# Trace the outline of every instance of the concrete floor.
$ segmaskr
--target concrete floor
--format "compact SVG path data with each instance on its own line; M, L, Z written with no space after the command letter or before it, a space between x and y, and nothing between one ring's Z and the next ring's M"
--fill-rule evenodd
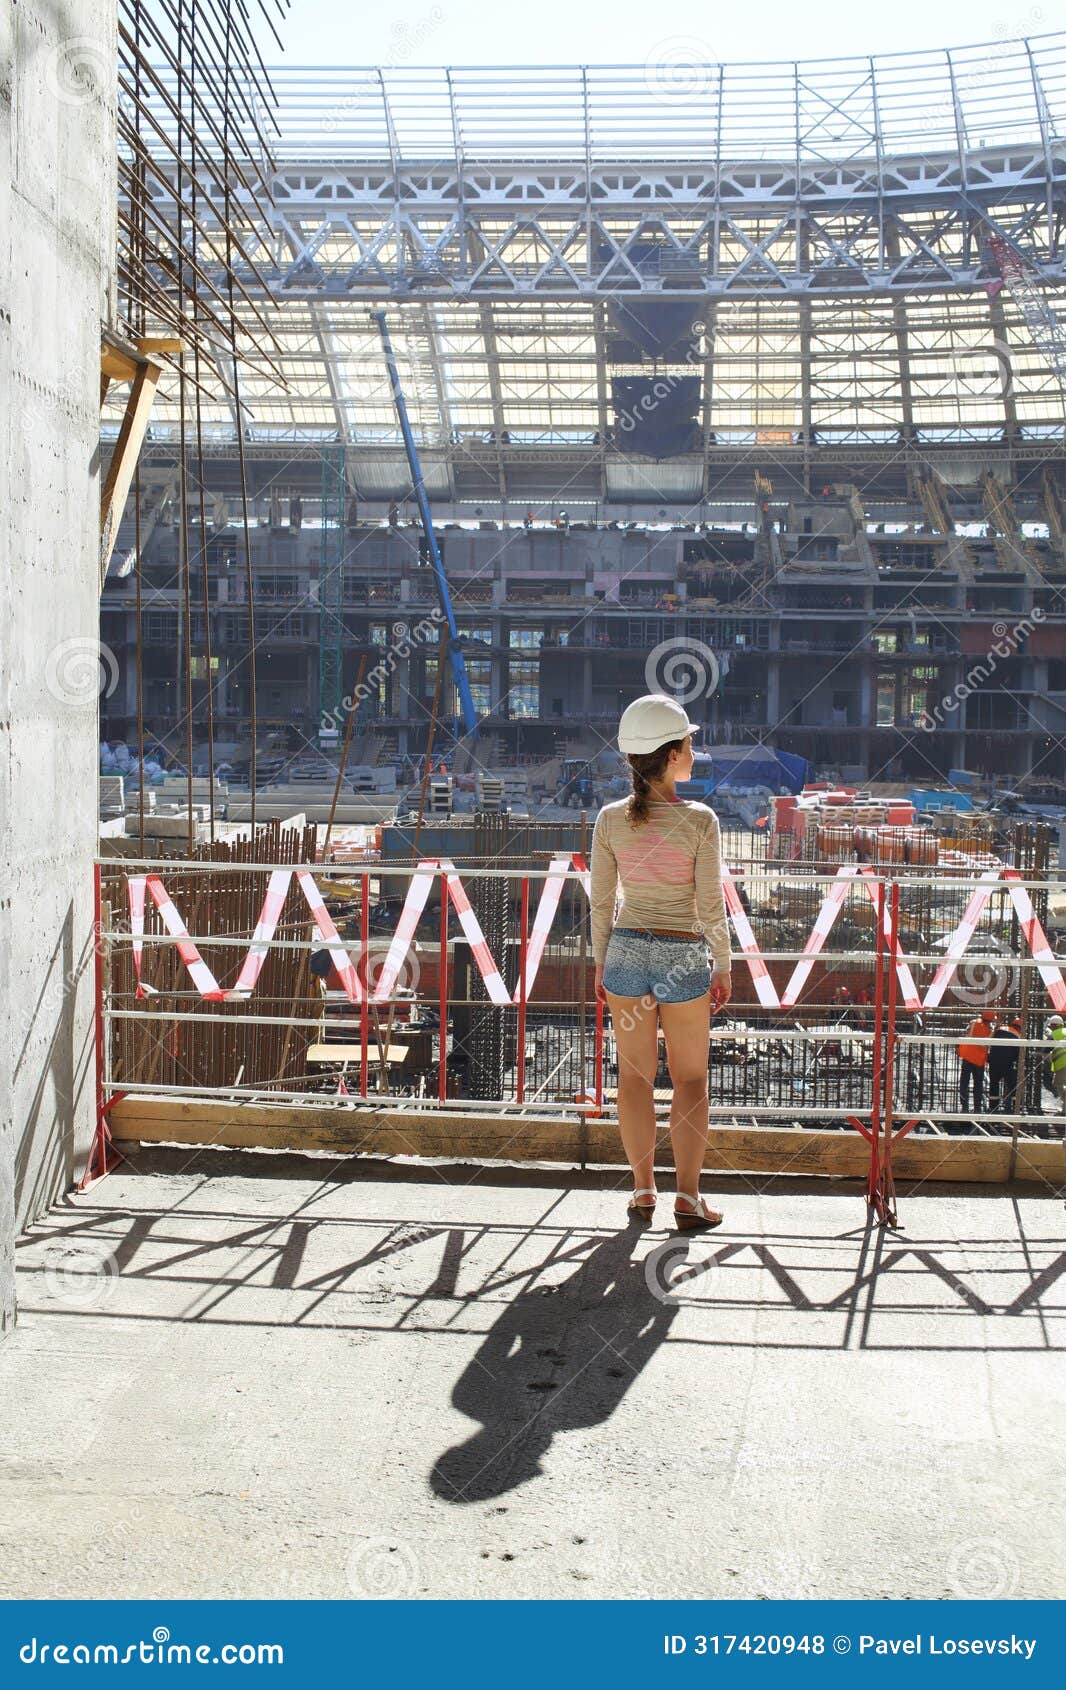
M899 1196L904 1233L870 1233L854 1186L767 1179L718 1184L728 1216L722 1232L678 1245L666 1222L651 1232L625 1228L617 1174L252 1157L157 1151L56 1210L21 1243L20 1325L0 1352L0 1593L18 1597L717 1596L961 1597L1066 1595L1063 1427L1066 1422L1066 1227L1061 1194L927 1186Z

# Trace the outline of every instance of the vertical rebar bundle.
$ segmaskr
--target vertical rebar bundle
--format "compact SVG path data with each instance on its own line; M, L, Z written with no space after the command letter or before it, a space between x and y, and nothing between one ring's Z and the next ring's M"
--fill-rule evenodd
M237 0L118 0L118 327L133 343L176 337L183 351L158 354L175 374L178 406L179 556L179 635L175 654L178 709L173 728L186 763L189 786L189 852L193 854L192 791L195 711L205 718L209 776L214 772L214 666L211 644L202 401L225 396L233 417L238 441L248 620L248 650L243 666L248 676L252 815L254 825L257 721L255 674L256 641L240 369L269 374L284 388L275 334L263 306L272 303L266 286L257 303L245 284L264 282L240 229L268 230L271 203L276 100L252 27L254 11ZM143 766L144 742L141 618L140 475L134 485L136 534L134 556L137 575L138 753ZM284 17L289 0L258 0L257 10L276 39L272 14ZM202 595L202 652L194 649L194 567ZM193 679L202 664L203 694L198 699Z
M508 1063L507 1046L513 1047L513 1019L509 1013L489 1003L487 993L476 968L469 969L468 1039L467 1094L477 1098L497 1098L503 1095L504 1075ZM470 901L494 956L506 967L508 927L508 881L494 878L474 881ZM507 819L497 814L479 813L474 824L474 858L491 866L500 863L507 832ZM452 1049L458 1049L461 1043L457 1034Z

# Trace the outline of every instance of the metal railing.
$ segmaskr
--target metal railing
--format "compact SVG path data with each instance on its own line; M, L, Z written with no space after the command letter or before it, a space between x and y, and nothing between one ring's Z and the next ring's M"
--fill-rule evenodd
M824 163L863 155L879 158L1031 143L1047 149L1061 133L1066 89L1066 35L1050 34L939 50L818 60L723 64L710 57L699 63L700 42L682 54L667 40L639 65L473 66L392 65L383 67L279 66L270 68L280 133L270 143L279 164L327 159L398 164L430 160L475 164L484 161L686 161L711 165L760 160ZM432 31L424 42L427 59L433 58ZM162 125L173 120L160 101Z
M568 1117L614 1112L619 1061L614 1031L597 998L581 869L566 858L531 867L460 865L451 884L443 866L212 864L166 861L99 865L98 1010L101 1109L123 1091L159 1096L389 1104L495 1111L535 1109ZM734 931L733 1002L713 1023L707 1056L712 1114L717 1121L850 1128L873 1119L921 1134L1048 1137L1061 1132L1061 1108L1048 1082L1046 1017L1066 999L1066 987L1024 912L1026 898L1042 933L1052 884L1046 874L996 882L964 942L977 874L852 868L847 880L817 863L733 862L729 890ZM1021 1015L1022 1027L1010 1074L980 1106L961 1101L958 1045L980 1008ZM669 1083L664 1054L656 1084L664 1107ZM268 894L282 901L266 921Z

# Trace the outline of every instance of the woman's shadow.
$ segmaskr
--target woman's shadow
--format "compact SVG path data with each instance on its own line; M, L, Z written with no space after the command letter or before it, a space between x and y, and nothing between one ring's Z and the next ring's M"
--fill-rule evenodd
M433 1466L430 1483L437 1496L452 1503L472 1503L496 1497L541 1473L541 1460L556 1433L605 1422L666 1336L679 1309L667 1282L684 1268L688 1245L672 1238L635 1261L632 1252L643 1230L635 1223L619 1233L574 1248L569 1254L584 1256L575 1272L565 1281L527 1289L510 1302L455 1385L453 1405L482 1426L469 1439L446 1450Z

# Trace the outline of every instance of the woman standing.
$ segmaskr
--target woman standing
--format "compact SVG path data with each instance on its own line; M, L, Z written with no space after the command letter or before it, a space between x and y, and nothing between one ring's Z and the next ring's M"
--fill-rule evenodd
M729 935L722 888L718 818L708 806L679 799L675 787L692 776L691 734L697 730L682 707L665 695L650 694L629 705L620 718L618 744L630 763L633 795L601 809L593 834L590 903L597 994L610 1008L618 1050L618 1109L621 1138L635 1181L628 1212L650 1222L655 1208L654 1165L656 1135L653 1088L658 1061L658 1025L662 1023L673 1090L670 1128L677 1178L674 1218L678 1231L705 1230L721 1225L723 1216L705 1205L698 1191L708 1132L708 1052L711 1009L727 1002L731 994ZM616 892L620 881L624 901L615 924Z

